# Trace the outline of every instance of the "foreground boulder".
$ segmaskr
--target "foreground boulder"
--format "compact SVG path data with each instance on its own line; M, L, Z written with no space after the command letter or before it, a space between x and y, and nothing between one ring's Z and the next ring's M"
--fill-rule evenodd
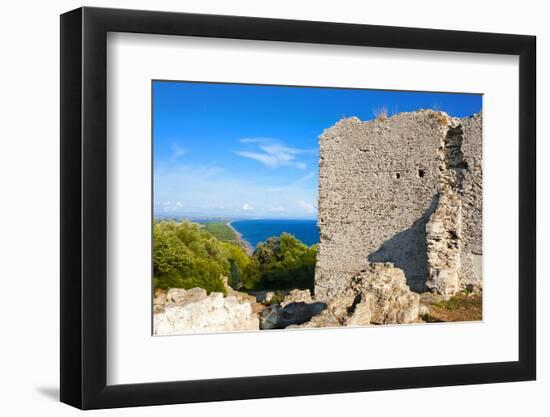
M263 309L260 315L260 326L262 330L279 329L287 328L290 326L299 325L307 322L327 308L325 303L312 301L311 303L301 302L291 302L284 305L279 305L275 304Z
M327 303L316 301L311 297L309 290L294 289L287 294L280 304L273 304L263 309L260 315L260 326L262 330L276 329L280 329L292 327L297 327L302 324L308 322L323 312L327 308Z
M222 293L213 292L209 296L203 288L194 288L189 290L181 289L171 289L166 292L159 292L155 294L154 305L154 335L161 335L238 331L248 331L259 330L259 319L257 314L253 313L251 302L247 297L234 294L224 297Z
M284 307L292 303L302 302L305 303L313 303L314 301L309 290L307 289L303 290L297 289L293 289L285 296L281 303L281 307Z
M353 277L350 286L344 294L327 300L327 307L320 314L315 316L309 321L300 325L290 326L294 328L310 328L356 326L366 326L374 324L401 324L418 322L419 306L419 298L418 294L411 292L406 282L406 277L402 270L389 263L369 263L366 267Z
M311 320L301 324L294 324L287 327L288 328L326 328L341 327L345 325L346 315L347 308L338 300L334 300L327 305L326 308L317 315L312 317Z
M352 278L350 285L342 295L324 299L312 298L308 291L294 290L286 297L280 305L273 305L263 310L261 314L261 329L288 328L313 328L355 326L366 326L374 324L402 324L418 322L419 308L419 295L409 290L404 272L390 263L370 263Z
M349 317L346 321L346 325L385 324L395 324L412 323L417 321L419 312L419 295L410 291L403 271L390 263L370 263L365 269L353 277L351 286L356 296L352 305L349 309Z

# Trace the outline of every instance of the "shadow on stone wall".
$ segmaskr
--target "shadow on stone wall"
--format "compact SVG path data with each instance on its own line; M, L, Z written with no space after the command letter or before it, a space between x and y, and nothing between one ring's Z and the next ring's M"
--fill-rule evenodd
M409 286L413 291L422 292L426 290L427 266L427 256L426 225L429 220L431 215L435 212L439 202L439 194L437 193L432 198L430 205L420 218L415 221L408 229L398 233L383 243L376 251L369 255L368 260L371 262L391 262L398 268L404 271Z

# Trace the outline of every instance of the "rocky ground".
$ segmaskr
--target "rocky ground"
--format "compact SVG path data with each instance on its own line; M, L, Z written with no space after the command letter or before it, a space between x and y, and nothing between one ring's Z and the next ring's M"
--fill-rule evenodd
M482 304L481 294L463 293L451 297L430 293L418 294L409 290L403 271L389 263L371 263L354 277L349 288L340 295L327 300L320 300L313 297L308 290L293 290L289 292L275 292L265 291L248 294L234 290L226 284L227 296L220 293L206 294L205 290L198 288L187 290L182 289L158 290L154 297L154 335L216 332L266 330L279 329L333 327L456 321L470 321L481 320Z
M421 313L420 317L423 321L431 323L436 322L449 322L472 321L478 321L482 320L482 293L470 293L465 291L452 297L439 297L429 293L421 294Z

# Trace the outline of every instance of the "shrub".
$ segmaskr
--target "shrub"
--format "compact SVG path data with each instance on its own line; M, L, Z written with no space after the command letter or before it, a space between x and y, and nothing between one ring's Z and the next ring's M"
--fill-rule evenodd
M259 268L259 280L255 286L256 289L285 289L296 288L313 290L314 276L317 247L316 245L309 247L298 240L293 236L287 233L283 233L278 237L271 237L265 242L258 244L254 252L253 257L257 260Z
M241 286L247 289L254 289L258 284L261 278L260 273L260 264L256 258L252 257L253 258L249 258L249 263L245 267L242 272L240 282Z
M388 118L388 110L386 106L382 106L382 107L375 109L373 112L376 120L384 120Z
M183 288L187 289L195 287L203 288L209 293L214 291L226 293L221 276L231 277L232 281L238 281L250 260L242 248L235 244L219 241L198 225L187 221L180 222L168 221L162 221L154 223L153 238L153 268L154 278L153 282L155 288Z
M160 221L154 224L153 237L153 255L154 289L183 288L187 289L195 287L203 288L209 293L213 291L227 293L221 276L229 277L229 283L233 288L256 289L291 289L296 288L313 290L314 275L317 246L308 247L291 235L284 232L280 237L271 237L265 242L258 244L253 256L248 256L240 245L233 243L220 241L199 225L189 222Z

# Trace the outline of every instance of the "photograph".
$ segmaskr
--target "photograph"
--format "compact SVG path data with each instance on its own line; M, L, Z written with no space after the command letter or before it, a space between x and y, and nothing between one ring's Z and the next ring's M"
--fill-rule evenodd
M482 215L483 188L482 130L482 94L303 86L263 85L175 80L153 80L151 86L153 175L152 258L152 307L153 329L154 336L187 334L481 321L483 284Z
M392 417L539 416L549 415L550 361L543 359L550 346L550 302L544 302L550 283L540 275L550 247L550 162L549 131L539 107L544 97L549 110L550 82L542 82L550 67L550 24L542 2L527 0L496 8L493 3L467 0L451 5L431 0L412 2L197 0L178 1L104 0L48 2L34 0L2 4L2 128L2 274L7 291L3 303L0 416L81 416L85 409L94 417L207 416L226 417L337 416L343 413Z

